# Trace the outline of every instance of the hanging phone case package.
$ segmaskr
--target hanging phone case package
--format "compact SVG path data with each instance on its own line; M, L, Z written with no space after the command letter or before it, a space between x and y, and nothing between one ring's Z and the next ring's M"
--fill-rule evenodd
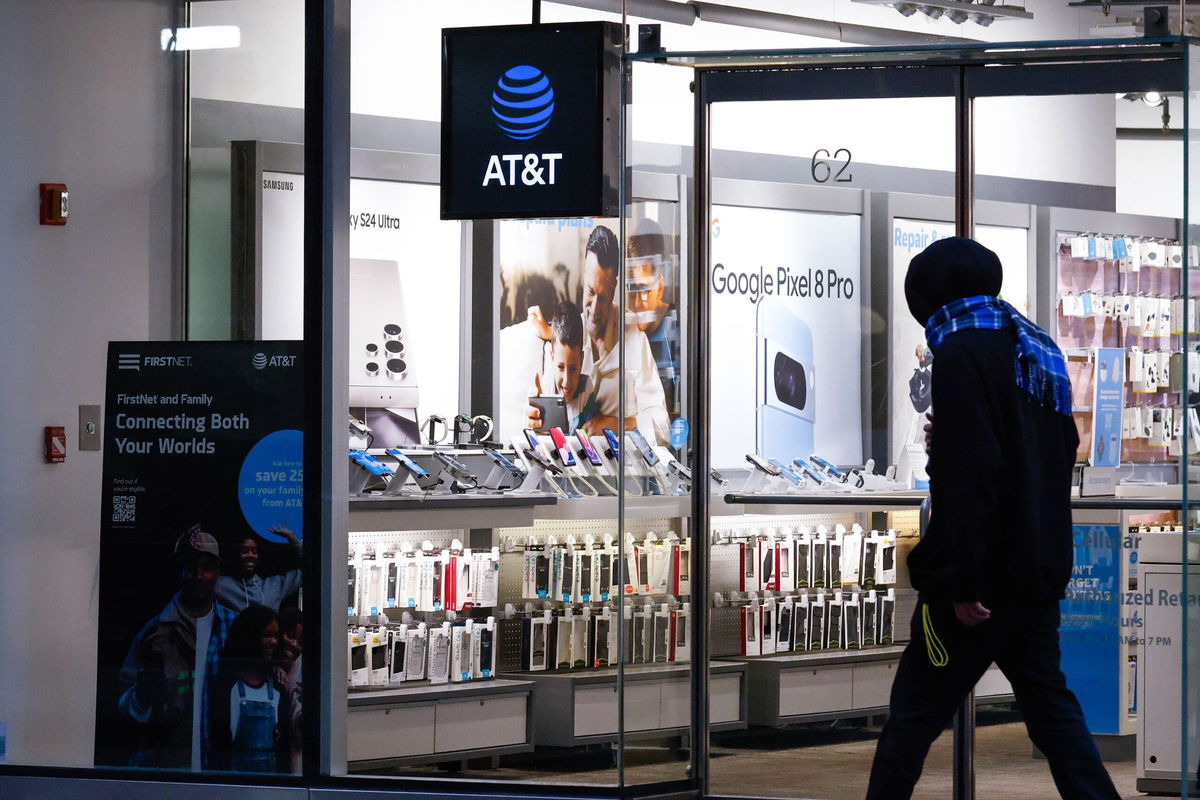
M473 659L473 623L470 619L462 625L456 625L452 627L450 682L465 682L471 680Z
M825 646L829 649L840 649L844 647L843 628L842 624L843 620L843 602L842 591L834 591L832 598L827 601Z
M429 629L428 658L428 678L430 682L436 684L445 683L449 680L451 661L452 637L451 624L447 622Z
M396 686L406 681L407 657L407 630L409 626L404 624L387 629L388 653L388 672L387 685Z
M862 603L862 641L864 648L878 644L877 621L878 602L876 592L872 590L867 593Z
M827 541L826 550L828 559L827 570L827 586L833 589L839 589L843 582L841 569L842 565L842 545L844 532L839 525L837 530L833 533Z
M824 592L819 592L815 595L810 596L809 609L809 633L807 650L819 650L824 648L825 644L826 616L827 606Z
M366 635L369 662L368 669L368 686L381 688L388 686L389 678L388 661L389 651L388 635L386 629L378 628L369 631Z
M672 612L673 616L673 642L671 660L678 663L685 663L690 662L690 603L683 603L680 609Z
M826 588L827 549L826 536L823 530L819 529L812 541L811 548L812 579L811 583L814 588Z
M840 565L841 579L841 584L845 586L854 585L860 582L863 534L860 526L854 525L851 531L843 535L842 540Z
M887 593L880 598L880 606L878 623L879 629L879 642L884 645L891 644L894 640L895 589L888 589Z
M862 553L862 561L860 569L860 585L866 588L874 587L877 582L877 556L881 540L877 531L873 531L863 540Z
M472 594L476 606L487 608L495 607L498 603L500 566L500 556L498 547L493 547L488 550L476 551L473 555L471 575Z
M360 688L365 687L369 684L368 655L365 628L355 628L348 632L348 646L349 685L353 688Z
M797 651L806 651L809 647L809 616L810 612L809 597L806 592L798 596L793 603L792 642L792 650Z
M775 608L776 604L774 599L767 599L762 602L758 619L761 626L759 640L761 654L766 655L775 654L776 636L774 627L775 621Z
M896 533L894 529L889 529L878 547L876 576L878 584L885 585L895 584L897 579L896 552Z
M422 622L411 626L405 631L406 653L403 679L409 681L424 679L427 661L428 631L427 624Z
M756 538L756 555L760 572L759 582L762 590L779 591L778 579L776 568L775 547L776 543L773 536L762 535Z
M776 603L776 615L775 630L776 638L774 652L786 652L792 650L792 622L794 614L794 598L788 597Z
M811 587L811 536L807 529L801 528L800 532L795 538L795 552L794 565L795 577L794 584L796 590L803 590Z
M486 621L477 623L472 627L471 660L471 679L492 678L495 673L495 657L496 649L495 644L496 622L495 617L488 617Z
M792 536L786 535L774 542L775 564L776 581L779 591L784 592L794 591L796 587L795 580L794 560L795 556L795 543Z
M845 648L849 650L857 650L862 649L863 643L861 612L861 604L859 595L857 592L850 595L849 599L844 599L842 607L843 617L842 626Z
M650 547L649 566L650 573L648 582L649 588L649 593L653 595L666 595L671 589L671 567L673 559L673 545L667 541L657 541Z
M566 609L562 615L554 618L555 634L556 643L554 663L556 669L569 669L573 664L572 651L574 628L574 615L572 609Z
M662 604L654 608L652 623L652 644L651 661L655 663L666 663L670 660L670 656L673 639L671 628L672 614L667 604Z
M550 655L553 651L552 622L553 618L551 612L547 610L522 619L522 668L527 671L543 671L548 669L550 664Z
M673 584L670 593L678 597L690 595L691 590L690 583L690 572L691 544L689 539L681 542L673 542L672 547L672 556L673 560L672 569Z
M617 651L617 630L611 608L605 607L594 618L593 626L595 639L592 666L596 668L606 667L612 665Z
M527 599L540 599L537 590L537 574L539 557L542 547L531 540L525 547L522 558L522 598Z
M761 610L758 604L754 602L741 608L741 626L742 640L741 655L746 656L756 656L761 655L761 647L759 641L761 626Z

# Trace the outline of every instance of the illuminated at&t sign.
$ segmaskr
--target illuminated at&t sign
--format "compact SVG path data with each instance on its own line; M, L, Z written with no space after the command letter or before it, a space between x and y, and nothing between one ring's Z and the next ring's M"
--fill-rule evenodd
M508 69L498 81L491 95L491 112L498 128L510 139L521 141L536 138L551 122L555 109L555 93L548 77L540 68L530 65L517 65ZM519 183L525 186L552 185L556 184L556 167L563 153L518 153L490 155L481 185L515 186Z

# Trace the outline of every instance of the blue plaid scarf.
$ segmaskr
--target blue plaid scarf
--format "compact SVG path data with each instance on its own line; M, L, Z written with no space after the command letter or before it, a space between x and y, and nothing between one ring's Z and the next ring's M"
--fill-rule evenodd
M1013 330L1016 338L1015 372L1017 385L1041 405L1051 407L1059 413L1071 416L1071 390L1062 353L1050 336L1005 301L991 295L979 295L956 300L942 307L928 319L925 329L928 345L935 354L946 336L957 331L973 329L994 330Z

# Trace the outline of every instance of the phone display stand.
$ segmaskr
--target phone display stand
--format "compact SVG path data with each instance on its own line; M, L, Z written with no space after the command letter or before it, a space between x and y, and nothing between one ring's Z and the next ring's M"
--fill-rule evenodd
M351 459L351 463L349 481L349 491L352 496L361 494L373 480L384 476L378 476L367 468Z
M498 465L493 465L492 469L487 475L480 485L484 487L499 487L513 480L513 476L509 471Z
M656 445L652 447L659 457L659 462L654 469L657 474L655 476L665 495L687 494L690 490L690 482L673 472L670 468L671 463L679 463L668 447Z
M779 485L784 482L782 478L769 475L757 467L753 467L741 492L748 494L757 493L782 493L787 492L789 487Z
M541 492L541 487L544 479L549 480L544 468L524 456L524 449L529 446L522 435L512 436L511 443L527 471L526 477L519 486L511 490L509 494L528 494Z

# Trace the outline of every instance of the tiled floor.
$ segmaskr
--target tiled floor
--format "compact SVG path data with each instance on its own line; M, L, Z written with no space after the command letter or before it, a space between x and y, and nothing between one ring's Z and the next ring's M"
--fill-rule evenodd
M796 728L778 732L714 736L711 785L714 794L817 800L862 800L877 731L866 729L828 729ZM976 735L976 797L980 800L1051 800L1058 797L1045 760L1033 758L1031 746L1019 721L980 725ZM614 784L616 774L603 750L586 755L577 754L551 759L541 755L507 760L498 768L472 771L459 777L561 784ZM642 745L631 748L626 757L626 783L638 783L682 779L686 773L686 753ZM948 731L934 744L914 796L918 800L948 800L951 795L951 736ZM1133 760L1107 764L1120 796L1127 799L1147 797L1136 791Z

